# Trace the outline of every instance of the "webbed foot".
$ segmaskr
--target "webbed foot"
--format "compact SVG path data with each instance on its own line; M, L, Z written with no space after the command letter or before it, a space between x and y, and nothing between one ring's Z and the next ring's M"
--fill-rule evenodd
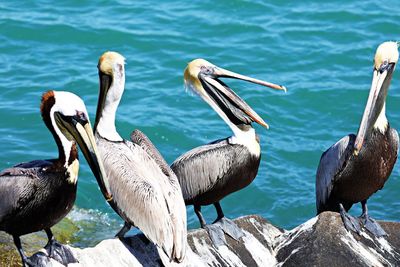
M203 227L207 232L214 246L217 247L227 244L224 232L222 228L219 224L213 224L209 225L206 225Z
M363 214L360 216L360 220L365 228L372 234L377 237L387 236L388 235L379 224L379 223L368 215L367 214Z
M44 248L45 248L48 254L48 256L52 258L53 256L54 251L53 249L53 245L58 244L58 242L53 238L55 237L52 237L45 246Z
M239 240L242 236L243 238L244 234L243 230L239 227L231 220L225 217L221 217L217 222L213 222L215 223L213 224L220 225L224 233L228 234L231 237L236 240Z
M54 239L52 239L45 247L46 250L49 258L51 258L65 265L69 264L70 263L74 263L78 262L71 251L68 247L60 243Z
M42 252L37 252L39 253L36 253L27 259L29 262L28 266L38 267L42 267L49 266L51 261L50 260L49 256Z
M352 216L346 212L342 204L340 204L340 214L345 227L348 231L352 231L360 235L361 231L361 227L360 224L359 219Z

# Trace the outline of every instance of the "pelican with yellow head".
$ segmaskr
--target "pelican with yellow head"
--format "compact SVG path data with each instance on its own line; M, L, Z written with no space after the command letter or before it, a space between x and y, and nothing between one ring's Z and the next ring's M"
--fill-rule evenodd
M184 72L184 81L187 88L197 94L210 105L232 130L233 135L193 149L185 153L175 160L171 166L172 170L176 173L181 186L186 205L192 205L202 227L207 229L215 245L225 244L224 232L236 239L242 237L242 231L230 220L225 217L219 202L226 196L247 186L253 181L257 174L261 157L261 152L259 140L252 125L253 121L268 129L268 124L242 99L220 79L225 78L242 80L279 90L287 91L285 87L235 73L219 67L203 59L197 59L190 62ZM217 218L212 225L207 225L201 211L201 206L211 205L215 206L217 213Z
M99 58L98 69L100 85L98 104L94 128L96 141L106 172L109 184L110 205L125 222L123 227L117 234L118 238L123 238L127 231L133 226L139 228L147 238L159 248L161 260L167 256L165 264L171 261L182 262L185 257L187 243L186 210L177 178L156 148L145 134L138 130L132 132L130 140L123 139L116 130L115 123L115 116L121 98L125 88L125 58L117 52L106 52Z
M322 154L316 176L316 198L317 212L330 211L340 212L345 226L348 230L360 233L362 226L378 237L386 234L379 224L368 215L367 202L370 196L382 188L390 175L397 159L399 140L398 132L390 126L386 116L386 99L393 74L399 58L398 46L397 42L384 42L377 48L374 59L372 83L370 89L369 94L357 135L351 134L344 137ZM346 212L357 202L362 203L362 215L358 218L353 217Z

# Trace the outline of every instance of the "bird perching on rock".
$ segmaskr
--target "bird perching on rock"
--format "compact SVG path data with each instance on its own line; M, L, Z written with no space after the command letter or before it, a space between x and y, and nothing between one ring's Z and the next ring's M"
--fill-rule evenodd
M124 227L116 234L121 240L132 225L140 229L149 240L162 249L170 260L180 262L184 260L187 245L186 210L180 187L176 176L156 148L143 132L136 130L131 134L131 141L125 140L116 132L115 121L116 111L125 88L125 60L123 56L115 52L106 52L99 59L98 68L100 87L98 103L94 128L96 140L110 186L108 194L113 198L109 201L110 205L125 222Z
M86 108L82 100L72 93L59 91L49 91L42 96L41 109L42 118L47 127L52 134L58 148L58 159L36 160L19 164L0 172L0 231L4 231L13 236L14 242L22 259L23 265L36 266L25 254L21 245L20 236L38 231L45 230L48 237L49 256L52 257L52 248L56 243L50 228L67 215L72 208L76 197L77 183L79 167L77 143L80 147L100 186L101 190L105 191L107 186L104 182L104 171L100 157L97 151L96 145Z
M219 202L224 197L245 187L251 183L257 174L260 162L261 154L259 140L251 123L255 122L267 128L267 124L252 108L224 83L219 78L229 78L242 80L279 90L286 90L285 87L245 76L220 68L203 59L196 59L189 63L184 73L185 86L197 94L210 105L233 131L233 136L218 140L191 150L185 153L175 160L171 166L172 170L176 173L181 186L186 205L193 205L202 228L206 228L215 245L225 244L224 232L236 239L242 237L242 231L230 220L225 217ZM214 204L218 216L213 225L207 225L201 213L201 206Z
M362 226L376 236L384 236L385 232L376 221L368 215L367 201L372 194L383 188L392 171L398 156L399 137L397 131L390 126L385 114L385 103L391 79L399 58L398 44L394 42L385 42L378 47L374 59L373 77L369 95L357 135L351 134L344 137L322 154L316 176L316 205L318 214L324 211L333 211L340 212L346 229L359 233ZM362 215L357 219L346 212L357 202L362 203Z

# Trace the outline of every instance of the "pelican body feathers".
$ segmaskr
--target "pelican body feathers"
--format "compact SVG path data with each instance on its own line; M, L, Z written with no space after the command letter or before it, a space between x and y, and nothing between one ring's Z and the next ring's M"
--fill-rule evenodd
M24 266L30 263L21 246L20 236L26 234L42 230L46 230L50 245L55 242L50 228L64 218L72 208L76 197L79 166L77 144L78 143L93 172L101 187L104 173L102 166L98 159L97 150L85 105L81 99L72 93L59 91L49 91L42 95L41 112L44 122L53 136L58 148L58 158L50 160L36 160L25 163L21 163L0 172L0 194L2 199L0 203L0 230L8 233L13 236L15 244L20 254Z
M98 67L99 71L100 85L99 97L96 117L95 130L96 141L106 170L109 187L109 195L113 197L109 203L126 223L117 236L122 238L132 225L139 228L149 240L161 248L170 260L180 262L184 259L187 245L186 236L186 211L184 202L177 178L156 148L146 136L138 130L132 132L131 141L125 140L117 133L115 126L115 114L124 89L125 81L124 58L116 52L106 52L100 57Z
M218 140L209 144L195 148L187 152L174 161L171 167L176 174L181 185L183 195L186 205L209 205L219 201L226 196L247 186L253 181L257 174L261 156L252 154L246 146L239 144L231 144L229 141L230 137L222 140Z

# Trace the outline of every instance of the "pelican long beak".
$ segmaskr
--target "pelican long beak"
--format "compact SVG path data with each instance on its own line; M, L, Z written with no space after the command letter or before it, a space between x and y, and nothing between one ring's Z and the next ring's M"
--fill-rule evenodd
M279 85L272 83L253 78L243 75L234 72L221 68L218 67L214 69L214 75L215 75L222 78L230 78L237 79L257 84L274 89L279 90L287 91L287 89L285 86Z
M90 166L92 171L95 176L101 190L101 191L108 202L112 199L112 197L109 185L107 178L101 158L98 151L93 133L93 131L89 122L84 125L76 124L76 128L79 133L80 139L79 136L75 137L86 159Z
M369 95L367 102L360 125L355 142L354 147L354 155L358 155L362 147L366 137L373 127L384 105L395 65L394 63L389 63L386 67L374 70L372 82Z
M91 125L87 118L81 113L74 116L64 116L58 113L56 117L58 123L62 124L62 128L67 130L70 135L75 139L79 146L91 169L99 185L100 189L107 201L111 201L112 197L109 185L102 161L97 148Z
M223 98L219 97L219 101L216 101L220 108L224 113L230 112L234 113L236 117L243 117L237 112L235 112L235 106L240 110L246 114L255 122L268 129L269 126L254 110L230 88L222 82L214 79L210 77L204 77L204 81L207 83L202 85L211 96L211 90L215 90L214 91L213 95L220 95L215 91L219 91L223 96L227 97L230 101L224 101ZM234 105L229 105L231 101ZM215 96L211 98L217 98Z
M112 76L106 74L99 70L100 89L99 90L98 104L97 106L95 122L94 127L94 131L96 131L97 126L102 115L103 109L105 104L107 93L112 83Z
M278 90L282 90L286 92L286 88L284 86L278 85L260 80L232 72L218 67L214 67L212 75L204 75L200 74L200 79L204 88L208 95L206 98L212 98L223 112L226 114L232 114L229 120L236 119L236 118L243 122L249 123L248 119L240 113L242 112L251 118L251 120L268 129L269 127L267 123L243 100L231 89L218 78L230 78L237 79L257 84Z

